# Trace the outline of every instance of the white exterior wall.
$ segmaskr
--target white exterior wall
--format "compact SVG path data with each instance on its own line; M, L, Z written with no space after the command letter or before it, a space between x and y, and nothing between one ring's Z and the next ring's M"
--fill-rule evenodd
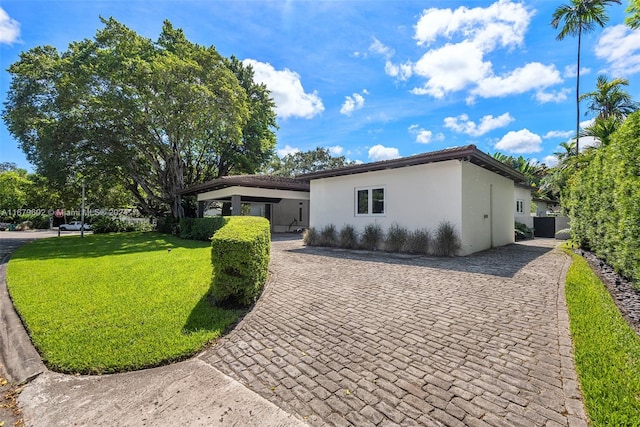
M514 186L515 195L513 205L514 217L514 221L516 221L525 224L528 228L533 228L533 218L531 214L531 190L529 189L518 186ZM518 213L516 210L516 200L524 200L524 206L523 213Z
M334 224L339 231L345 224L353 225L361 232L368 223L379 223L385 232L389 226L396 223L411 230L425 228L434 231L441 221L449 221L461 233L462 213L461 187L462 183L461 162L457 160L448 161L393 169L311 180L310 225L320 231L325 225ZM385 187L385 215L356 216L356 189L363 187L374 188Z
M515 242L513 221L515 208L514 195L514 185L513 181L468 162L462 162L462 246L460 254L464 255Z

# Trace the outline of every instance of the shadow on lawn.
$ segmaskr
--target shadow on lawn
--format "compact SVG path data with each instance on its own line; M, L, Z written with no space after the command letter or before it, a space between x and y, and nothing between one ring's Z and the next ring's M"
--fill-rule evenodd
M404 254L397 254L378 251L366 251L316 247L303 247L289 251L301 254L314 255L359 261L405 265L433 268L462 272L475 273L511 278L526 265L553 249L549 247L530 245L512 244L507 246L492 249L462 257L441 258Z
M206 293L199 301L193 309L188 318L182 330L186 334L202 331L207 331L218 332L218 336L224 335L236 326L249 310L235 307L220 307L215 305L210 294Z
M194 249L206 247L211 244L206 242L180 239L174 236L155 232L134 232L132 233L95 234L87 235L83 238L79 236L72 236L56 237L34 241L14 253L11 259L46 259L61 258L59 259L101 257L105 256L162 251L166 252L175 248Z

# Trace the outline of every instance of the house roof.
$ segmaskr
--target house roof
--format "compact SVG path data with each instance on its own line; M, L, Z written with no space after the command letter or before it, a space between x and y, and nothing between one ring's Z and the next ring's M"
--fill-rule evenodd
M197 194L221 189L236 186L296 191L309 192L309 182L294 178L264 175L235 175L231 176L226 176L187 188L179 192L182 195L193 194Z
M475 144L466 146L451 148L390 160L366 163L299 175L297 179L309 182L314 179L326 178L405 167L452 160L465 160L512 180L516 183L526 183L526 177L508 166L476 148Z

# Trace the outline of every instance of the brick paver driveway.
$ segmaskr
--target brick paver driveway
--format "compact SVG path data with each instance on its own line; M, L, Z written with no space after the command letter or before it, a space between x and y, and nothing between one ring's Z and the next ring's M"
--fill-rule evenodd
M284 409L297 414L313 425L351 425L548 426L587 425L574 369L564 297L564 275L570 260L549 242L535 240L526 245L513 245L468 257L449 259L426 259L303 247L299 239L283 239L272 242L272 279L256 307L225 339L200 356Z

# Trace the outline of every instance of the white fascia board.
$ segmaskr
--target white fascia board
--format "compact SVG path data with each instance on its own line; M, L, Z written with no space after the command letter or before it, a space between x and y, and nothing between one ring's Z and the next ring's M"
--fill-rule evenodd
M285 199L306 200L310 200L310 193L302 191L281 190L275 189L259 188L239 186L233 186L221 189L198 194L197 199L199 201L226 199L234 195L253 197L276 198Z

